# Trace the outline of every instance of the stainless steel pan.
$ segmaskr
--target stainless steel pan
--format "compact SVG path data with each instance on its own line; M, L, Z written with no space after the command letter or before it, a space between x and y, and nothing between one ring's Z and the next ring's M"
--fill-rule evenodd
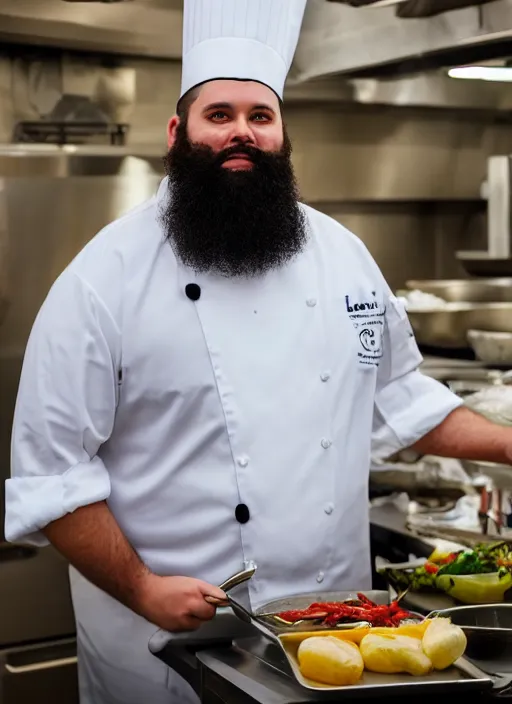
M467 302L472 303L495 302L512 302L512 278L489 278L487 279L465 279L443 280L411 280L406 282L406 287L410 290L419 290L439 297L448 302Z
M443 308L412 308L408 310L408 316L417 341L421 345L436 347L457 348L469 348L468 336L468 330L500 331L512 333L512 303L449 303Z

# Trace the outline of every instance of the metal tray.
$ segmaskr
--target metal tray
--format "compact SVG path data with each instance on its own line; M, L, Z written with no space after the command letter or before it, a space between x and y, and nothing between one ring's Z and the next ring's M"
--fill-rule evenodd
M269 602L259 608L254 612L254 616L277 635L284 633L305 631L311 632L352 628L357 627L357 622L342 624L335 629L327 626L307 624L296 626L279 625L271 618L266 617L265 613L277 613L285 611L305 609L313 602L343 602L350 599L357 599L357 591L332 591L330 592L315 592L286 597ZM360 591L376 604L389 604L389 595L387 591L379 590Z
M297 658L298 642L290 642L290 636L282 635L277 638L282 651L285 655L296 681L304 688L313 692L338 693L338 701L346 698L387 696L408 694L421 696L428 693L437 691L459 693L463 691L481 691L493 689L493 681L489 676L463 657L453 666L443 671L436 671L428 675L419 677L403 674L395 674L391 675L374 673L365 670L359 682L354 685L337 687L314 682L303 677L300 670Z
M310 681L302 676L297 659L297 651L301 640L307 637L322 634L336 634L340 630L322 626L314 628L303 628L302 632L283 627L269 627L268 638L278 645L285 657L296 681L305 689L316 692L335 692L346 698L357 696L368 697L382 695L404 694L406 690L412 694L419 689L421 694L436 690L454 689L459 692L468 690L481 691L492 688L493 682L489 676L463 658L454 666L442 672L435 672L422 677L415 677L408 675L386 675L364 671L362 678L356 685L336 687ZM305 608L315 601L342 601L357 597L357 592L335 592L311 593L275 600L268 603L256 610L255 616L266 613ZM389 603L389 592L380 590L361 591L362 593L376 603L381 604ZM357 628L357 623L348 627Z

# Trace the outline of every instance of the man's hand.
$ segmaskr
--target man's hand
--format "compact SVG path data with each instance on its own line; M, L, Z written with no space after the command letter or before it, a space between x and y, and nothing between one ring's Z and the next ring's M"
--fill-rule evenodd
M194 630L215 615L216 607L226 602L226 594L217 587L197 579L177 576L165 577L154 575L143 562L128 541L105 502L101 502L80 508L43 528L48 539L83 576L104 591L158 627L171 632Z
M152 574L148 574L141 584L141 590L138 607L138 613L161 629L171 632L194 631L203 623L212 619L216 612L215 606L207 602L207 598L221 602L225 602L226 596L219 588L197 579L186 577L163 577Z

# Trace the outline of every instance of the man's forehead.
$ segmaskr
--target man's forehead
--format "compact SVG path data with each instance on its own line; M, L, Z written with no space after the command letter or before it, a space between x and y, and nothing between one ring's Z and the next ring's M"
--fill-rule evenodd
M275 111L279 111L279 100L273 91L263 84L253 81L221 80L215 80L207 83L203 85L200 91L197 102L201 108L209 104L215 105L222 104L242 105L251 107L257 105L260 107L268 107Z

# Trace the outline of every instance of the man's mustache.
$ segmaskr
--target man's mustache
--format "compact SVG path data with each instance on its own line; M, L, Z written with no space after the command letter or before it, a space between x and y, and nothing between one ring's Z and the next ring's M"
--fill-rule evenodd
M254 163L258 163L262 157L262 150L247 144L240 144L238 145L234 145L218 152L215 160L218 165L222 165L227 160L234 156L244 156Z

